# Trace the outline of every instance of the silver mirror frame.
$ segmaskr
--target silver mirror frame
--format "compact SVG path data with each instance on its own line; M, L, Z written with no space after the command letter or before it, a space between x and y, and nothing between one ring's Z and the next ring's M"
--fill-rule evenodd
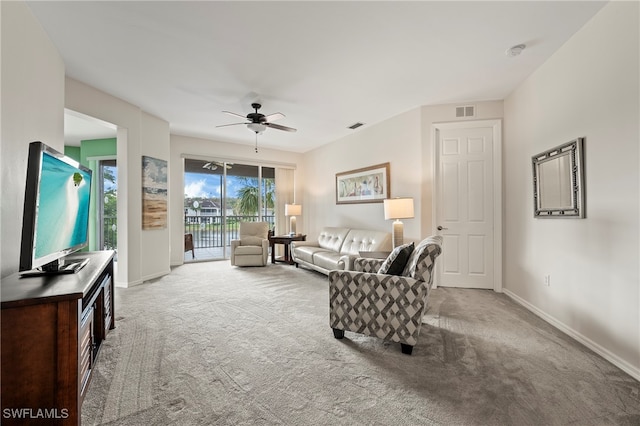
M532 158L533 175L534 213L534 218L585 218L585 212L584 169L583 147L584 143L584 138L578 138L569 142L534 156ZM544 196L540 182L541 174L541 165L567 155L569 156L570 162L569 190L571 198L570 206L542 206L543 195Z

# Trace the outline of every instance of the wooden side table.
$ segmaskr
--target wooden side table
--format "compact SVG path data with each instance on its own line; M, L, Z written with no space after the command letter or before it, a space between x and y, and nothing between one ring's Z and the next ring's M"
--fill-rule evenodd
M271 249L271 261L273 265L277 262L282 262L290 264L293 264L293 260L291 258L290 251L289 247L292 241L306 241L306 235L299 234L292 236L287 235L277 236L269 236L269 240ZM275 244L284 244L284 256L276 258L275 253Z

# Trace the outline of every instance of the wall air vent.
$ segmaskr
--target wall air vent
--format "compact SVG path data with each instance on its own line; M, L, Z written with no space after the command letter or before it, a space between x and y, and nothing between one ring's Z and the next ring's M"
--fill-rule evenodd
M363 124L365 123L357 122L355 123L350 126L347 127L350 129L358 129L356 128L363 126L361 125L365 125Z
M475 106L471 105L466 105L468 106L458 106L455 108L456 112L455 116L458 118L463 117L475 117Z

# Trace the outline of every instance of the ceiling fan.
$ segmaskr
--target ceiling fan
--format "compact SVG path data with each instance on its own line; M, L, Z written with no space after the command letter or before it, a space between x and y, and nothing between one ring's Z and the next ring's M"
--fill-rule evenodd
M228 170L232 168L233 163L224 163L216 161L211 161L213 162L206 162L202 167L203 169L207 169L213 171L214 171L218 169L218 167L223 167L223 166Z
M248 120L244 122L219 125L215 127L223 127L244 124L246 125L248 129L258 134L262 133L267 127L290 132L296 132L297 129L273 123L275 121L283 118L286 116L281 113L275 113L267 115L258 112L262 105L258 103L252 103L251 106L256 111L243 116L243 115L228 111L222 111L225 113Z

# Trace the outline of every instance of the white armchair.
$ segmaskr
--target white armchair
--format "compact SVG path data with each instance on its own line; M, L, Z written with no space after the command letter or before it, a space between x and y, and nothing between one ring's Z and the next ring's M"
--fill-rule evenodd
M241 222L239 226L239 239L231 240L231 252L230 257L231 265L238 266L265 266L267 263L269 247L268 232L269 234L269 224L266 222Z

